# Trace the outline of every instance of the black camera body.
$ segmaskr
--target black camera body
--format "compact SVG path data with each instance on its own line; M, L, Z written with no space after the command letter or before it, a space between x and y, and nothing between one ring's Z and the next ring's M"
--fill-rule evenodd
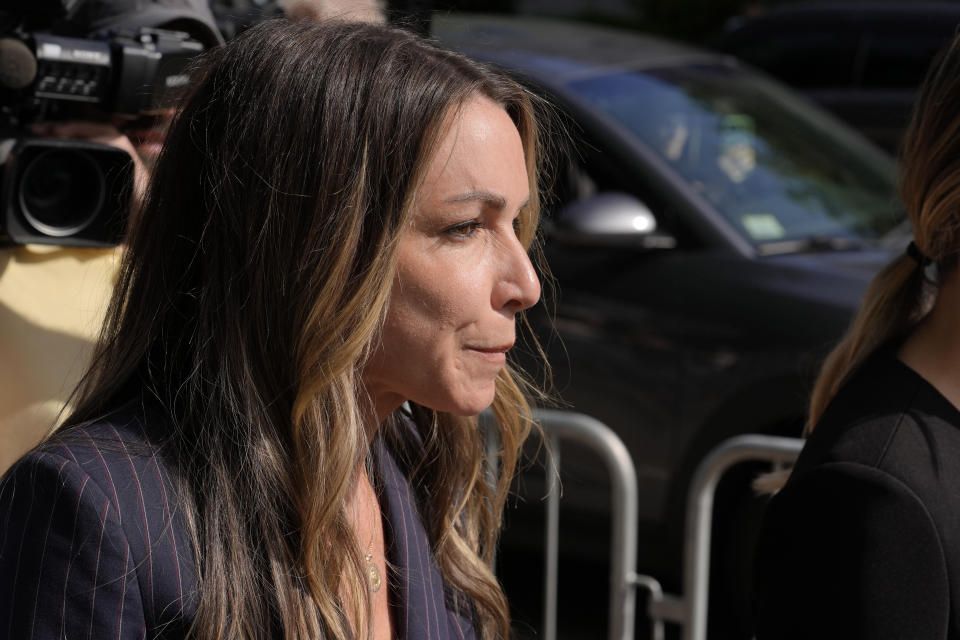
M70 140L32 137L27 124L89 118L93 110L101 117L117 116L130 120L162 110L172 92L190 82L186 71L190 60L204 49L202 44L183 32L149 28L108 32L94 39L71 38L40 32L0 35L0 207L0 244L38 243L80 247L111 246L121 241L129 214L134 175L132 158L126 152L106 145Z
M164 95L188 83L189 79L184 72L189 60L203 50L202 44L183 32L148 28L141 28L134 32L111 33L105 40L68 38L45 34L33 34L30 39L36 62L36 74L31 97L40 112L51 108L63 114L70 112L70 103L90 103L98 105L108 114L134 117L161 108Z

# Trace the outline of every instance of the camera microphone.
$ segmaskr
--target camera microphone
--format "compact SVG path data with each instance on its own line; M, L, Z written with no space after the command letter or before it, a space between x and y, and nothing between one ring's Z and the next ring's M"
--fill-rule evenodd
M37 70L37 61L31 49L23 42L14 38L5 37L0 39L0 88L7 90L17 91L27 88L34 81Z

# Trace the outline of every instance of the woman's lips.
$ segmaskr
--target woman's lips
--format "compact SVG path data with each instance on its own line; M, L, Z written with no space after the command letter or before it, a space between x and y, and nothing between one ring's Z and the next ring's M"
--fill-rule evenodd
M468 346L467 350L472 352L479 357L491 363L502 365L506 363L506 353L514 345L511 343L500 346L492 347Z

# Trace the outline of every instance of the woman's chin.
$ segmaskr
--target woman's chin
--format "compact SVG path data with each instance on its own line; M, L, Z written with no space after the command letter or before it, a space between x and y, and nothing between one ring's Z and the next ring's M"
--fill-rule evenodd
M462 417L471 417L477 415L492 405L495 395L495 387L492 383L489 388L481 390L463 397L451 398L448 401L431 408L449 414Z

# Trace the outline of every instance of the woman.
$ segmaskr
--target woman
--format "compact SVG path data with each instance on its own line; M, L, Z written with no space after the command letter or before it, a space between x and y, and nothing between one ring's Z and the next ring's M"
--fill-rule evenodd
M458 55L442 51L402 31L378 25L281 23L260 25L210 55L195 76L195 87L171 128L125 259L98 351L67 427L14 466L0 488L0 603L0 635L19 638L190 638L505 637L510 632L506 601L489 567L510 475L531 422L524 381L506 363L518 315L539 299L539 282L528 257L537 225L537 132L529 96L517 84ZM474 416L491 403L499 423L499 456L489 461Z
M807 442L785 487L770 501L760 538L757 559L758 638L960 638L960 329L960 277L957 259L960 243L960 39L956 39L930 73L921 92L905 139L902 162L901 193L915 237L907 253L897 258L875 278L847 335L827 359L813 392Z

